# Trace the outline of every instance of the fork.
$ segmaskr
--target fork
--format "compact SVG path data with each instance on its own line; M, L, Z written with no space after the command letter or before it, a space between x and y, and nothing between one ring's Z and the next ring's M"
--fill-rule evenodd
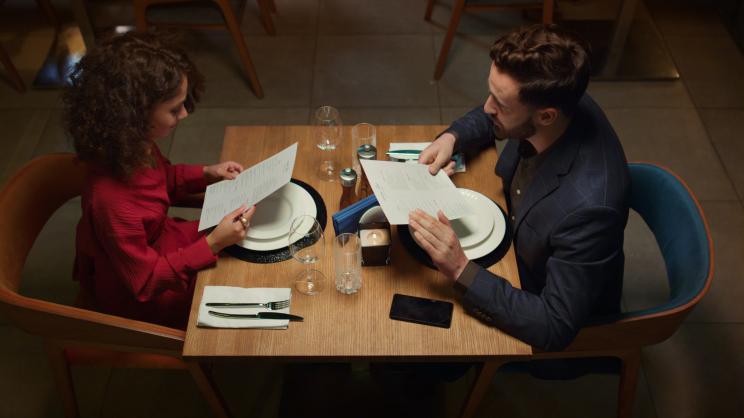
M209 307L234 308L253 307L261 307L266 308L272 310L277 310L286 308L290 305L290 300L279 301L262 303L221 303L217 302L213 303L206 303L205 305Z

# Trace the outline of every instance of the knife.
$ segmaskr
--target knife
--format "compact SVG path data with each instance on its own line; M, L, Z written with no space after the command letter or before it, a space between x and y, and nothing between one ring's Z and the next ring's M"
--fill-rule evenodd
M385 154L404 154L415 155L419 154L423 151L422 150L403 149L399 150L390 150Z
M303 317L286 313L276 312L259 312L256 314L237 314L227 313L209 310L208 314L219 317L223 318L240 319L286 319L292 321L298 321L302 322L304 319Z
M401 159L417 159L421 152L420 150L391 150L387 152L386 151L386 155Z

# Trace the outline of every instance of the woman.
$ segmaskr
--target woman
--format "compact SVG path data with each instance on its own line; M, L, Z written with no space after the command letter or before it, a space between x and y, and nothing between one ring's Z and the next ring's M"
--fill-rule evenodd
M244 238L255 208L242 207L227 215L211 233L205 235L197 231L197 222L167 217L169 205L189 202L210 183L236 177L243 167L231 161L209 166L171 164L161 153L155 141L169 136L180 121L189 114L203 89L203 79L185 53L152 34L128 33L102 42L82 59L72 75L72 85L63 94L65 126L73 140L78 157L89 164L90 170L82 195L82 217L77 228L75 276L93 297L96 308L104 312L185 329L197 271L214 264L220 251Z

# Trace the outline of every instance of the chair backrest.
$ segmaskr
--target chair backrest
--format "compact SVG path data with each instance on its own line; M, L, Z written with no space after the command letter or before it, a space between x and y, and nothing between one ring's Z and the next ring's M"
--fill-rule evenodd
M41 230L53 213L69 200L81 194L87 172L86 165L75 158L74 154L62 153L42 156L28 163L8 181L0 194L0 308L14 325L31 333L69 345L92 346L130 351L162 352L170 354L181 351L184 335L183 331L148 323L26 297L18 293L21 284L23 268L30 250Z
M631 163L629 166L631 178L631 208L639 214L653 233L665 263L670 291L669 300L662 305L635 312L626 313L627 316L642 316L672 310L698 301L707 290L712 278L713 260L712 244L703 212L693 194L681 179L669 170L653 164L645 163Z
M579 350L605 348L609 349L653 344L665 340L676 330L679 324L708 291L713 275L713 249L709 229L702 210L693 193L681 178L666 168L650 163L630 163L631 191L630 205L643 219L654 235L664 260L670 289L669 299L663 304L638 311L626 312L604 321L600 325L588 326L581 331L568 350Z

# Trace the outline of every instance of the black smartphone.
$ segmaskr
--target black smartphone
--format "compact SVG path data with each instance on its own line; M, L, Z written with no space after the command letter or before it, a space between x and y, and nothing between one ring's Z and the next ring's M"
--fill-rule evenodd
M429 299L399 294L394 294L390 312L391 319L404 321L446 328L450 328L453 309L453 304L449 302Z

